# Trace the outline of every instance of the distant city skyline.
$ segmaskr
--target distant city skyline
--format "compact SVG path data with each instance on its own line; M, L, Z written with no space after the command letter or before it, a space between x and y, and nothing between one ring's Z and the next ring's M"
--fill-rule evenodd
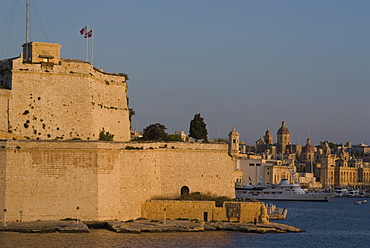
M129 90L130 106L136 113L132 120L132 128L141 131L151 124L159 122L167 127L167 132L184 131L188 134L190 123L196 113L200 113L207 125L209 139L220 137L225 139L234 125L241 136L241 141L251 144L263 136L266 130L270 129L276 143L276 133L284 120L291 134L291 143L305 144L308 137L314 146L325 140L336 143L370 144L370 118L368 114L370 82L370 2L357 0L300 1L290 0L282 1L214 0L194 1L160 0L156 1L142 0L133 1L117 0L70 0L60 1L30 0L31 22L30 41L52 42L62 44L61 57L85 60L85 39L78 32L86 25L94 29L94 66L109 72L125 73L129 75ZM23 51L21 46L25 41L25 1L5 0L0 2L0 60L17 56Z

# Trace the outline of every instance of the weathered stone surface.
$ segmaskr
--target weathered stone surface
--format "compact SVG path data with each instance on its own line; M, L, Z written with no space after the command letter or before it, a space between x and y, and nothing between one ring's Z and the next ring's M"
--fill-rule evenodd
M108 221L109 222L90 223L91 227L107 228L109 230L119 233L135 233L139 234L145 232L191 232L214 231L235 231L253 233L274 233L297 232L304 232L301 229L286 225L277 223L259 224L255 225L251 223L213 222L204 223L202 222L195 222L183 220L168 220L164 223L150 220L136 220L132 222ZM48 233L52 232L73 233L84 233L89 232L89 228L85 223L73 221L34 221L30 222L15 222L7 223L6 227L0 222L0 231L13 232L36 233Z
M76 221L33 221L29 222L11 222L4 226L4 223L0 223L0 231L13 232L36 233L49 233L53 232L70 233L88 233L89 231L88 227L84 223L80 222L76 223Z
M153 222L149 220L139 220L141 221L127 222L121 222L115 221L107 222L107 229L113 231L120 233L131 233L154 232L195 232L204 231L204 223L197 223L189 221L167 220L166 219L166 223L160 222Z
M227 144L212 144L176 142L170 143L136 143L85 141L40 141L0 140L0 222L6 218L3 209L7 208L6 221L13 221L58 220L68 218L78 218L85 221L125 220L138 218L142 216L142 203L157 196L180 197L181 187L186 186L193 192L208 192L235 198L234 178L233 174L234 168L231 158L227 155ZM126 146L135 147L144 147L140 150L127 150ZM163 219L154 217L149 219ZM202 220L203 216L196 219Z
M149 220L136 220L133 222L123 222L113 221L107 223L107 228L112 231L120 233L131 233L154 232L188 232L211 231L234 231L254 233L274 233L297 232L301 232L304 231L298 228L282 224L276 223L259 224L255 225L251 223L243 223L221 222L195 223L190 221L166 220L166 224L159 222L152 222Z
M204 228L206 231L211 230L228 230L244 232L261 233L273 233L296 232L302 232L303 230L298 228L278 223L274 223L272 222L263 224L259 224L255 225L252 223L241 223L221 222L209 222L205 224Z

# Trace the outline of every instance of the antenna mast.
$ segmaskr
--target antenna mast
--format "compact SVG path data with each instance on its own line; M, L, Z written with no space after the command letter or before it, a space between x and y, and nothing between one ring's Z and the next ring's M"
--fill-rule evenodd
M29 0L26 0L26 42L25 46L26 46L25 54L26 52L25 56L25 60L29 61L27 60L29 60L28 52L29 54L28 49L30 48L28 48L29 32Z

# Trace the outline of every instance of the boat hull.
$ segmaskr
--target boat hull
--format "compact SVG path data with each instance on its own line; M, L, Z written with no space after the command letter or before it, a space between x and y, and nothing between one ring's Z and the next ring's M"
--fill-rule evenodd
M259 200L280 201L319 201L326 202L331 198L335 195L334 194L326 193L317 193L317 195L313 195L309 193L300 195L301 194L293 195L283 195L285 196L277 195L266 195L260 194L256 196L251 195L247 194L238 194L237 192L237 199L244 199L248 200L252 199Z

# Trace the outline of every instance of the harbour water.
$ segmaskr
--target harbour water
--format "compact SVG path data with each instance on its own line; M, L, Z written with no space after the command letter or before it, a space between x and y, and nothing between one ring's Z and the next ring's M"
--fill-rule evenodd
M25 247L253 247L259 247L264 248L275 247L335 247L339 248L352 247L370 247L370 198L369 203L357 205L353 202L364 199L354 198L334 198L326 202L289 202L281 201L272 203L280 207L285 207L289 210L287 219L279 222L304 229L306 232L298 233L268 234L255 234L235 232L222 232L218 231L194 233L155 233L133 234L120 234L104 230L93 230L89 233L74 234L58 233L35 234L17 233L0 233L0 248Z

